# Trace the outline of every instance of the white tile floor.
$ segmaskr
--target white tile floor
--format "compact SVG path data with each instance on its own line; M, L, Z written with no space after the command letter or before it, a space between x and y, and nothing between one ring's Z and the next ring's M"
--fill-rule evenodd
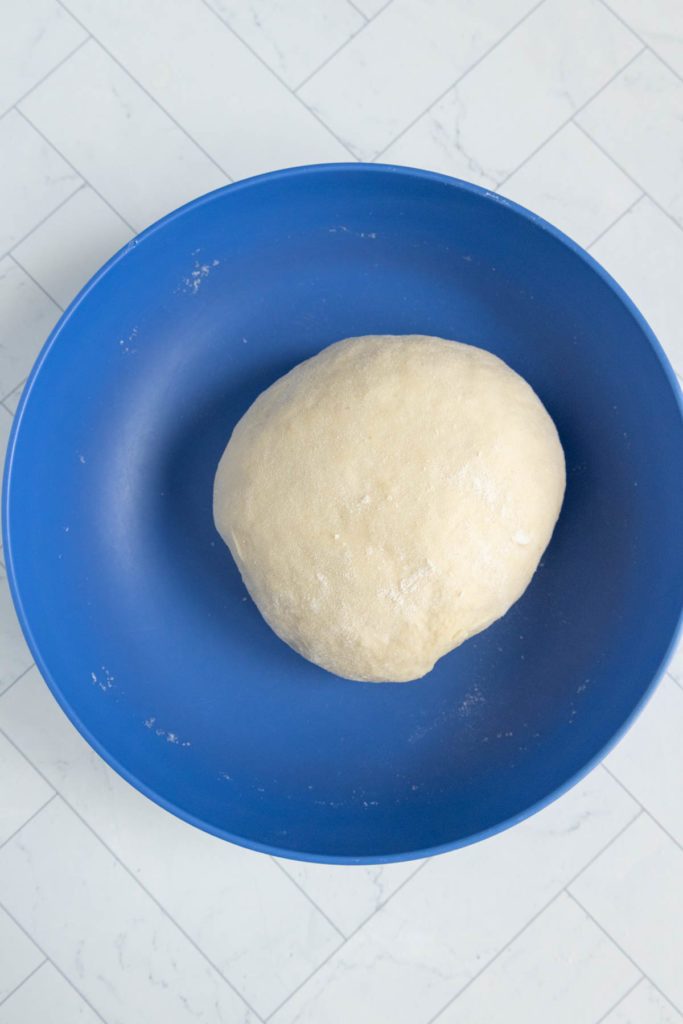
M23 381L53 322L83 283L130 236L176 205L232 179L288 164L375 158L430 167L493 186L551 219L595 254L629 291L654 326L678 374L683 377L683 7L678 0L80 0L24 0L5 9L0 44L0 452L4 447ZM683 1024L683 649L642 718L605 763L565 797L523 825L474 847L425 862L366 868L341 868L281 861L232 847L185 825L146 801L99 760L60 712L38 675L14 618L0 554L0 1024L234 1022L394 1024Z

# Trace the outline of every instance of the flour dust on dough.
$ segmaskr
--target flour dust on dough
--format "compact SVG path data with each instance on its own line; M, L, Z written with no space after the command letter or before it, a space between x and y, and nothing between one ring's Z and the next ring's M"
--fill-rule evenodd
M435 337L386 335L351 338L333 344L287 373L259 396L238 423L216 470L213 517L260 612L275 632L304 657L344 678L367 681L406 681L425 675L439 658L502 616L525 590L550 539L563 499L565 479L564 455L553 422L530 386L501 360L483 349Z

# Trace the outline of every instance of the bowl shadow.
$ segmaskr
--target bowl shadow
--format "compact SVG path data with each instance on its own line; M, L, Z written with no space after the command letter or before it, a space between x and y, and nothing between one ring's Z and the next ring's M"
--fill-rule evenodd
M234 371L228 381L223 376L206 388L200 402L194 395L186 401L156 468L155 484L149 489L158 496L153 513L157 521L158 533L166 550L166 564L181 576L179 587L192 594L193 600L201 603L205 615L233 615L236 602L242 602L247 592L230 551L215 527L212 508L214 478L219 461L236 424L258 395L293 366L291 360L273 359L235 376ZM257 620L263 625L263 635L274 637L249 599L248 604Z

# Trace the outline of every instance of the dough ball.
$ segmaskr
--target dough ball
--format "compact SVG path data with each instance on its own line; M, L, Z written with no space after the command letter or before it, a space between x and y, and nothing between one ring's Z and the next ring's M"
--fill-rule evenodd
M495 355L472 346L438 338L412 335L352 337L332 345L300 364L262 393L239 421L218 466L214 490L214 519L238 566L250 594L270 627L300 654L340 677L367 681L407 681L428 673L436 660L502 616L525 590L549 541L562 504L565 482L564 456L554 424L530 386Z

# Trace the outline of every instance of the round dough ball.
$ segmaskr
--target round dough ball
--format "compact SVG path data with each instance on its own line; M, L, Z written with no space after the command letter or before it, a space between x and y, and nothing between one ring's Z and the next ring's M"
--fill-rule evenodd
M553 422L529 385L496 356L479 348L435 337L386 335L350 338L332 345L294 368L260 395L238 423L218 466L214 490L214 518L219 532L229 547L252 597L271 629L303 656L339 676L363 681L405 681L425 675L439 658L502 616L525 590L550 539L563 499L565 475L563 451Z

